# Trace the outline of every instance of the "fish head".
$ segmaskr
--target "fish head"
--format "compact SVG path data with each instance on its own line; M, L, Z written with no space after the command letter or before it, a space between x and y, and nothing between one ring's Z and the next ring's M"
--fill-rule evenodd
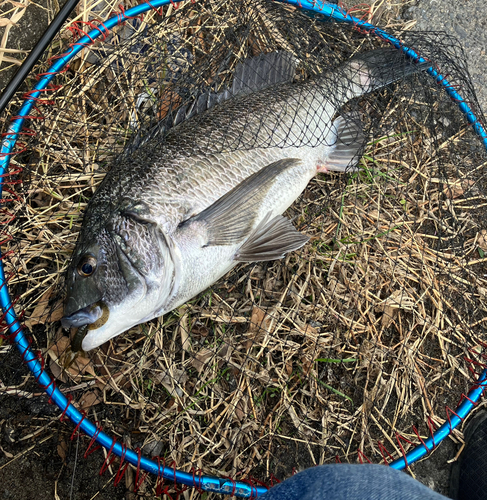
M175 268L170 247L165 237L156 224L138 220L131 216L123 214L113 218L102 227L94 231L92 224L83 227L68 270L66 282L67 292L63 317L61 321L64 328L79 327L72 346L75 351L81 348L85 351L95 348L132 327L156 317L161 306L172 294L175 281Z

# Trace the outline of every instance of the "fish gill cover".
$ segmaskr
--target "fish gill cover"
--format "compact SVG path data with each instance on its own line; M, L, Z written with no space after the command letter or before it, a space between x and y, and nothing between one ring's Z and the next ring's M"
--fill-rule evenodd
M377 37L334 22L312 19L293 7L278 3L211 1L178 4L127 22L83 52L54 80L59 87L49 94L50 103L37 102L42 120L31 119L26 126L36 134L23 136L25 150L13 157L10 168L20 170L4 204L15 218L4 227L3 260L17 312L24 311L25 324L58 387L72 395L74 404L125 444L189 471L196 468L206 474L244 478L288 477L292 470L326 462L364 460L391 461L419 441L445 422L483 364L485 335L487 226L483 212L487 200L484 146L455 104L433 78L421 71L409 70L352 99L344 99L356 83L343 67L388 44ZM69 263L91 199L105 176L134 189L138 165L153 161L159 147L169 156L228 155L237 162L250 151L322 147L331 136L320 124L336 122L342 116L361 137L360 154L345 172L318 173L284 215L310 241L280 260L237 265L208 289L160 317L143 323L87 352L75 353L72 344L77 331L62 328ZM403 32L394 34L449 78L480 115L459 44L442 34ZM15 414L23 399L39 394L33 375L28 376L15 351L5 343L1 348L0 381L2 406ZM264 67L270 84L255 83L264 96L236 89L235 76L245 64L275 52L288 55L265 60L281 64L280 68ZM110 203L101 226L115 213L141 212L123 196ZM50 55L64 51L67 41L59 38L50 49ZM333 103L331 107L315 105L321 100ZM285 85L288 99L279 102ZM415 63L401 58L405 69ZM36 423L41 430L49 416Z

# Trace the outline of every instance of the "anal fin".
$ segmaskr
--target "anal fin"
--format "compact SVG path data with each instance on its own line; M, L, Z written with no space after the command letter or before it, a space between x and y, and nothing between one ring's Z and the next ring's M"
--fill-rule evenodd
M357 164L360 158L363 148L365 140L362 124L358 113L342 116L336 119L334 123L336 127L336 134L337 140L334 148L323 166L323 171L336 171L341 172L358 170Z
M279 215L270 220L269 214L262 220L236 254L234 260L242 262L251 262L275 260L282 258L288 253L298 249L304 245L310 239L296 230L289 220L284 217Z

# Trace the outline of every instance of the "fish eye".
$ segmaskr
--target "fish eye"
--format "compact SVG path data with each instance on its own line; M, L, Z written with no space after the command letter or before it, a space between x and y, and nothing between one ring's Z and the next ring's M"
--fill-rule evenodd
M80 261L77 267L77 271L80 276L85 277L92 275L96 268L96 258L91 255L84 255Z

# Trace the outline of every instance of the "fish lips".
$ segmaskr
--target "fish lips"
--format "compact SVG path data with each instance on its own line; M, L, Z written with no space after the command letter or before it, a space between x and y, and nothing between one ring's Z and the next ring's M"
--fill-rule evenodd
M103 314L103 309L98 303L94 303L87 306L69 315L62 318L61 321L62 326L67 329L73 327L79 327L92 324L96 322Z

